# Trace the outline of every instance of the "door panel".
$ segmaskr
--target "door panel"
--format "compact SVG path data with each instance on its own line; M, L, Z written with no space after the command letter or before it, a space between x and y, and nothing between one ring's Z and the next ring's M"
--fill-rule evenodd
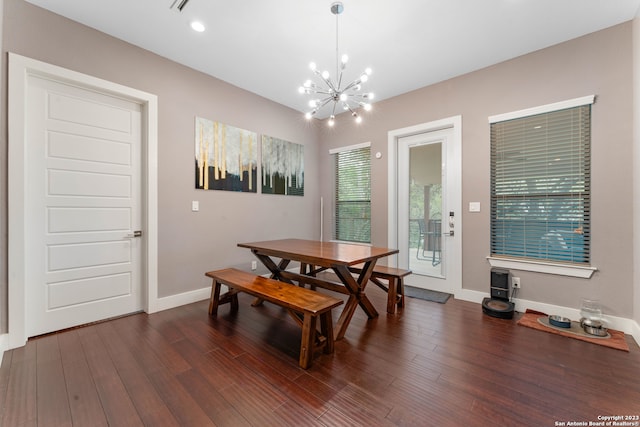
M399 265L412 270L413 274L404 279L407 285L449 293L453 293L461 284L452 282L459 280L460 259L454 239L458 239L455 221L457 207L460 203L460 192L455 184L459 181L460 170L456 165L456 145L454 128L450 127L397 138L398 160L397 180L398 184L398 245L401 251L399 257Z
M31 76L28 81L27 106L27 159L26 206L30 225L26 238L26 251L29 255L26 294L28 303L26 328L28 337L135 311L142 309L141 286L141 241L128 235L141 227L141 106L133 102L43 78Z

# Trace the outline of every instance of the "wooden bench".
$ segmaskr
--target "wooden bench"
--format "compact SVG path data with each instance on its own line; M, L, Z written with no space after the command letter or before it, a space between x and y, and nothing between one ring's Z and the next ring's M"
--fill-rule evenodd
M404 277L412 273L411 270L400 269L376 264L372 273L370 280L379 287L387 292L387 312L393 315L396 311L396 307L404 307ZM353 273L361 273L362 268L358 266L350 267L350 271ZM381 282L381 279L387 281L387 285Z
M324 353L329 354L334 351L334 339L331 310L342 304L342 300L317 292L280 281L251 274L240 270L230 268L205 273L206 276L213 279L212 290L209 307L209 314L216 317L219 304L230 303L232 311L238 310L238 302L237 293L244 292L287 309L290 315L302 329L302 335L300 348L299 365L304 369L310 368L314 351L320 348L324 348ZM222 283L230 288L228 292L220 296ZM317 331L317 318L320 318L320 332Z

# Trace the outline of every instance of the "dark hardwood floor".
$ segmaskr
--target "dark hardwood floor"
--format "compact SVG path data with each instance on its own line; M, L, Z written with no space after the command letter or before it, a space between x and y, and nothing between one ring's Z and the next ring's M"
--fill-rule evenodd
M270 305L250 307L251 297L240 295L240 312L231 316L228 306L222 306L217 319L207 317L208 300L151 315L138 314L30 340L25 347L6 352L0 370L0 425L5 426L210 426L555 426L570 422L597 422L599 416L640 416L640 350L631 337L627 337L631 353L615 350L522 327L513 320L501 320L482 315L480 305L451 299L445 305L408 298L405 309L394 315L385 314L385 293L372 286L367 293L382 315L368 322L362 310L358 309L343 340L337 342L335 355L318 354L308 371L298 368L299 329L281 308Z

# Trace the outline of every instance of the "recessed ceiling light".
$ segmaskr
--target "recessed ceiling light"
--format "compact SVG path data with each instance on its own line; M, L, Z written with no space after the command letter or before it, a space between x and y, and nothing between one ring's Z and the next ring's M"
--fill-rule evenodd
M205 31L205 27L204 24L198 21L195 21L191 22L191 27L194 31L199 32L203 32Z

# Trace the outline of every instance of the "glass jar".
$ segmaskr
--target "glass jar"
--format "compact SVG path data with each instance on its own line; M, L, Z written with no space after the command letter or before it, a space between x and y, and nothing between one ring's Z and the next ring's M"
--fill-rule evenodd
M601 321L602 319L602 311L601 306L598 300L587 299L583 299L582 304L580 311L581 317L584 319L594 320Z

